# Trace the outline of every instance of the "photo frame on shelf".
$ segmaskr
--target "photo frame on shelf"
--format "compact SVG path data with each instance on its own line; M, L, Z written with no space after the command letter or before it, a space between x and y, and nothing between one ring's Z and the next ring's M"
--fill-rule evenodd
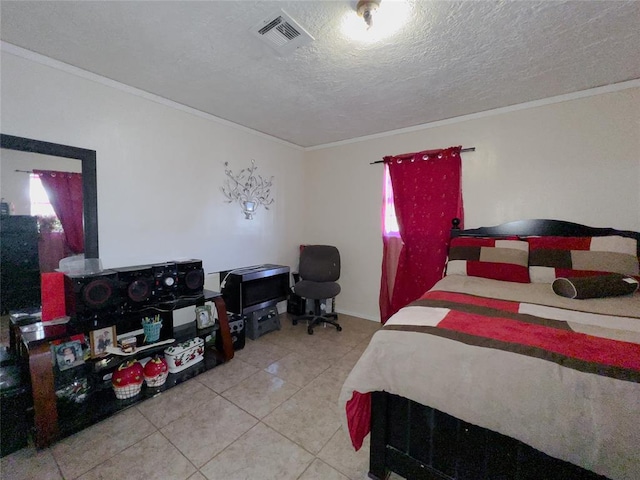
M204 305L202 306L198 306L195 308L196 316L197 328L202 329L210 327L215 324L215 319L213 315L211 305Z
M75 367L84 363L82 344L79 340L72 340L74 341L65 342L54 346L55 357L58 368L62 371Z
M116 346L117 340L115 326L111 326L91 331L90 335L91 357L95 358L107 355L107 347L112 347Z

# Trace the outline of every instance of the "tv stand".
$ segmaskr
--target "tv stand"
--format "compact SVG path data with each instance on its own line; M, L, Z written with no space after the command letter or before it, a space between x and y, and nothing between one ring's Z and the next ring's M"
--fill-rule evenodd
M117 400L111 388L104 386L89 394L88 398L81 403L74 403L66 408L56 396L55 387L55 374L50 346L51 342L58 340L64 341L75 333L69 324L49 325L45 322L39 322L23 326L11 324L12 345L16 345L21 358L26 356L30 375L34 408L35 442L37 448L45 448L53 442L136 404L233 358L234 353L225 303L220 293L204 290L204 294L194 299L176 301L174 309L205 304L208 300L214 303L219 318L216 326L197 331L195 318L191 330L194 336L205 336L217 330L215 349L206 348L204 360L176 374L170 374L165 384L157 388L143 387L142 392L131 399ZM102 376L118 366L112 364L102 370L98 361L92 359L84 363L89 375ZM116 364L132 358L143 358L162 351L170 345L164 344L155 348L133 353L128 356L117 357ZM173 331L173 316L169 316Z

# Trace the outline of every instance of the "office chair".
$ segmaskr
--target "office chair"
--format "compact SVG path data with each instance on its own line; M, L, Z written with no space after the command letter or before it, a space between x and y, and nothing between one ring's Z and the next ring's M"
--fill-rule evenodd
M322 314L320 306L320 300L333 298L341 292L341 286L335 282L340 278L340 255L337 247L324 245L307 245L301 250L298 275L300 279L293 287L294 294L307 299L313 299L315 307L314 313L296 317L291 321L295 325L301 320L310 320L307 330L309 335L313 335L313 327L325 322L336 327L337 331L341 331L342 327L337 322L338 314L334 312Z

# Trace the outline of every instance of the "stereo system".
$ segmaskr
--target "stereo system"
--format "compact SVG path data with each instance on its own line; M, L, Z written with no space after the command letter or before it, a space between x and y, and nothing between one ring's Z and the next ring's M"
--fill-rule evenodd
M153 270L151 266L136 266L134 267L124 267L114 269L118 275L120 296L122 297L122 307L125 312L137 310L150 304L155 283L155 279L153 275Z
M203 291L204 283L204 271L202 267L202 261L200 260L191 259L191 260L176 262L178 275L178 297L201 295Z
M177 300L178 284L177 286L178 278L177 266L176 262L165 262L167 263L157 264L151 266L154 279L154 285L152 294L153 302L162 302Z
M65 303L67 315L85 319L97 313L130 313L140 311L159 303L171 302L187 297L192 298L203 294L204 280L204 273L201 260L189 260L146 265L116 268L90 274L65 274Z
M65 302L67 315L86 317L98 312L105 313L115 313L120 305L121 301L121 297L119 292L118 275L114 270L104 270L98 273L86 274L65 274Z

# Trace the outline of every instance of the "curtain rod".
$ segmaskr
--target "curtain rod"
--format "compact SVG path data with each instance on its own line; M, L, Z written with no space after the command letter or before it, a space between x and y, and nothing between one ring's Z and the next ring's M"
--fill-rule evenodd
M467 147L469 148L464 148L459 151L462 153L475 151L477 149L474 147ZM384 163L384 160L377 160L379 161L370 162L370 165L382 163Z
M32 174L35 172L32 170L24 170L16 169L15 172ZM71 174L77 174L81 175L81 172L58 172L56 173Z

